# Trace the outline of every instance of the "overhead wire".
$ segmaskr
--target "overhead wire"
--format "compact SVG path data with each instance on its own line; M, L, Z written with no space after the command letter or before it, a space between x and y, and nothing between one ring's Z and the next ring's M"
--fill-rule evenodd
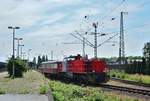
M105 23L106 25L105 20L109 17L110 17L113 12L114 12L125 3L125 0L123 0L118 4L116 4L118 5L114 7L109 11L107 12L109 13L105 13L107 14L103 16L102 19L103 20L102 24L104 24ZM111 21L117 19L115 17L113 18L112 16ZM104 29L104 25L102 25L103 30ZM107 21L108 23L108 20Z
M80 34L77 32L77 33L80 37L84 38L85 41L93 47L94 47L94 45L84 37Z
M150 1L147 1L143 3L140 5L142 7L146 5L150 4Z
M125 0L124 0L117 5L117 6L110 10L108 14L107 14L102 18L107 19L109 17L110 17L111 14L121 6L124 4ZM148 24L143 24L145 25L141 25L133 28L129 28L129 30L136 29L134 28L139 28L144 26ZM98 45L100 46L107 41L112 39L113 37L110 37L110 38ZM93 45L92 44L88 42L88 46L89 44L92 48ZM144 3L140 6L142 6L146 5L147 1L146 3ZM118 34L118 33L114 35L114 37L117 36ZM80 41L82 40L81 38ZM76 37L75 35L74 37ZM88 14L88 16L89 16L89 15ZM118 31L117 30L117 32L118 32ZM82 35L82 37L83 37L83 36ZM87 43L86 42L86 44L87 44Z
M109 13L104 16L105 20L108 16L109 18L109 15L112 13L123 4L125 0L124 0L115 7L109 11ZM88 45L89 43L92 48L93 46L93 44L87 40L85 40L88 42ZM80 37L84 37L78 33L77 33ZM113 38L114 37L111 37L107 40L106 41L107 41ZM106 42L104 41L104 42L100 44L102 44ZM118 35L118 34L117 33L117 35ZM115 34L115 36L116 36L116 35Z
M135 26L124 30L132 30L143 27L150 25L150 23L145 24L136 26Z
M81 41L84 41L82 39L71 33L70 33L73 37ZM86 44L92 47L94 46L90 44L86 42L85 41Z
M102 43L97 46L98 47L99 47L104 44L118 35L119 33L116 34L110 37L106 40L102 42Z
M126 1L124 0L122 2L118 4L115 8L111 9L109 13L102 18L106 18L105 19L107 18L117 9L122 5L124 5L122 4ZM150 25L148 22L147 24L145 24L133 27L128 29L129 30L134 30L134 29L143 27L147 25ZM142 3L140 6L142 7L146 5L150 4L150 1L149 1ZM127 30L126 28L125 30Z
M106 19L106 18L110 17L111 14L121 6L124 4L125 0L122 0L122 2L120 2L117 6L113 8L103 17L102 18L102 19Z

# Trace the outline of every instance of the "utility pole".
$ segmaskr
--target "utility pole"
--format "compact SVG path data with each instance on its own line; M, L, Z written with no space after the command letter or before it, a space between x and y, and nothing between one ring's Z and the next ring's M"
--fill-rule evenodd
M83 45L82 56L85 57L85 37L83 37L83 44L82 42Z
M53 49L51 52L51 60L53 60Z
M29 63L30 55L30 51L33 49L28 49L28 61Z
M97 31L98 25L98 21L97 23L93 23L93 27L95 28L94 37L94 57L97 58L97 33L98 35Z
M20 51L21 59L23 59L23 55L22 48L24 45L19 45L20 47Z
M25 60L26 54L25 52L22 52L22 59Z
M17 58L19 58L19 47L20 43L18 42L21 40L23 40L23 38L15 38L15 41L16 39L18 43L17 50Z
M125 48L124 35L124 24L123 20L124 18L124 14L127 14L127 12L121 12L120 19L120 30L119 43L119 64L124 64L125 62Z
M15 30L21 28L19 27L15 27L9 26L8 29L12 29L13 31L13 53L12 57L13 61L13 70L12 75L13 73L12 78L16 77L15 76L15 67L14 63L15 57Z

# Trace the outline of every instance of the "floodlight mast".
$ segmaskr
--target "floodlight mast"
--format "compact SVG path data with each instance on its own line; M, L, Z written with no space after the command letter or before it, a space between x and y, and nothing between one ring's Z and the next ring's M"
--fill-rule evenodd
M15 54L15 31L16 29L20 29L20 27L16 27L8 26L8 29L12 29L13 31L13 56L12 54L13 65L12 78L16 77L15 76L15 68L14 64Z

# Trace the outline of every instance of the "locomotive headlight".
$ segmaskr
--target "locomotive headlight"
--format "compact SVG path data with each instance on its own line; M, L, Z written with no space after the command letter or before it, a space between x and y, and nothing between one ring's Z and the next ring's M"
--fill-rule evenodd
M94 72L95 72L95 70L91 71Z

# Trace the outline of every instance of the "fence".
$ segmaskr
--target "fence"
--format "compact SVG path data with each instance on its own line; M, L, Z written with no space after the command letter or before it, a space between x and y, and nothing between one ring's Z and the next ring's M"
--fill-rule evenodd
M136 59L127 61L127 63L125 64L121 64L121 65L116 63L114 64L109 64L107 65L110 70L112 69L123 70L128 73L135 74L133 73L145 74L149 74L150 76L150 60L140 59L142 60L134 60Z

